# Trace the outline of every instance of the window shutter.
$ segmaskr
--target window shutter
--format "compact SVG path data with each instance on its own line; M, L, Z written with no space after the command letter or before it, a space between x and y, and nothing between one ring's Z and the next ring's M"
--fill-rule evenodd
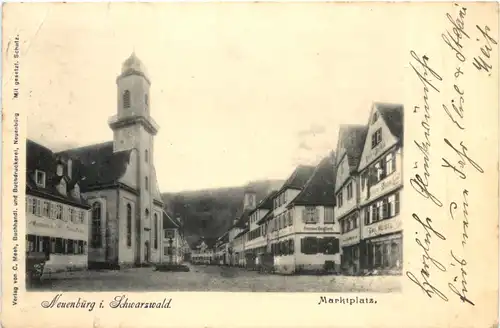
M395 215L399 214L400 210L400 204L399 193L396 193L395 196Z
M307 220L307 212L305 207L302 211L302 221L305 223Z
M317 207L315 207L314 210L314 223L318 223L319 221L319 211Z
M306 254L305 253L305 242L304 238L301 238L300 241L300 253Z

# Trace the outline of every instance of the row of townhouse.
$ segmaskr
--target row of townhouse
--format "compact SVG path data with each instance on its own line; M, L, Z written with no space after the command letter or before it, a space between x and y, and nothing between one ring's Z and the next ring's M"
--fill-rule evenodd
M334 271L348 274L387 273L401 273L402 257L402 225L400 215L402 185L403 105L376 103L372 106L368 125L344 125L340 127L337 147L316 166L299 165L278 191L274 190L258 203L253 190L245 190L242 213L229 230L219 238L215 256L217 263L252 268L269 268L280 273L296 273L310 271Z
M245 196L243 213L229 232L229 264L254 268L271 268L275 271L282 273L331 270L340 270L340 260L339 230L334 221L334 173L335 153L333 152L327 156L316 166L298 166L278 191L273 191L255 206L255 193L248 190Z
M366 126L342 126L339 137L335 191L336 202L335 211L335 219L340 226L343 259L342 264L343 270L352 274L369 273L400 273L402 269L402 220L400 212L403 183L403 140L404 136L403 121L403 105L377 103L373 106Z

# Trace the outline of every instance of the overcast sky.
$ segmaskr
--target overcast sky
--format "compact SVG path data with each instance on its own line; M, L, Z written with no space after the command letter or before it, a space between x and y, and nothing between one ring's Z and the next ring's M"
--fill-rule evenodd
M241 185L253 180L272 178L285 179L298 163L315 163L335 147L339 124L352 123L366 124L372 101L401 102L403 90L403 77L408 58L404 35L406 21L398 6L378 10L367 6L276 4L174 4L107 4L49 5L43 10L34 5L23 9L23 17L32 17L20 29L24 54L22 65L22 90L30 95L28 114L28 136L55 150L112 140L112 134L106 120L117 112L116 76L120 73L121 65L134 49L147 68L151 79L151 114L161 127L155 141L154 158L161 192ZM390 19L393 29L379 23Z

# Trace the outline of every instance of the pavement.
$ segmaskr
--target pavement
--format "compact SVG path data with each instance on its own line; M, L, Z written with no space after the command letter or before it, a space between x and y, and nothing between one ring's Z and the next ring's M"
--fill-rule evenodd
M367 276L361 277L326 275L322 276L306 275L287 276L272 274L265 274L240 268L187 264L190 268L190 272L161 272L155 271L151 268L133 268L116 271L109 270L69 272L45 275L41 284L29 289L40 291L148 291L201 291L224 292L397 292L401 291L402 276Z

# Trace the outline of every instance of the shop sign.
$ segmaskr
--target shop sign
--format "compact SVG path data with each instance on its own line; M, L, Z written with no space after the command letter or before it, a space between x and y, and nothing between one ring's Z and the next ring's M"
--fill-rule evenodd
M320 232L325 231L334 231L334 230L333 226L304 226L304 231L316 231Z
M401 172L395 172L377 184L371 187L370 190L370 198L373 199L398 186L401 185Z
M391 233L401 230L402 226L402 222L399 214L397 217L390 219L381 221L365 227L364 232L364 238L368 238L379 235Z
M78 227L73 225L68 224L59 220L57 222L45 220L35 220L31 219L28 221L28 225L39 228L53 229L61 231L67 230L68 231L80 233L85 233L84 229Z
M348 246L353 245L359 243L360 239L360 232L359 228L356 229L340 236L340 240L341 246Z

